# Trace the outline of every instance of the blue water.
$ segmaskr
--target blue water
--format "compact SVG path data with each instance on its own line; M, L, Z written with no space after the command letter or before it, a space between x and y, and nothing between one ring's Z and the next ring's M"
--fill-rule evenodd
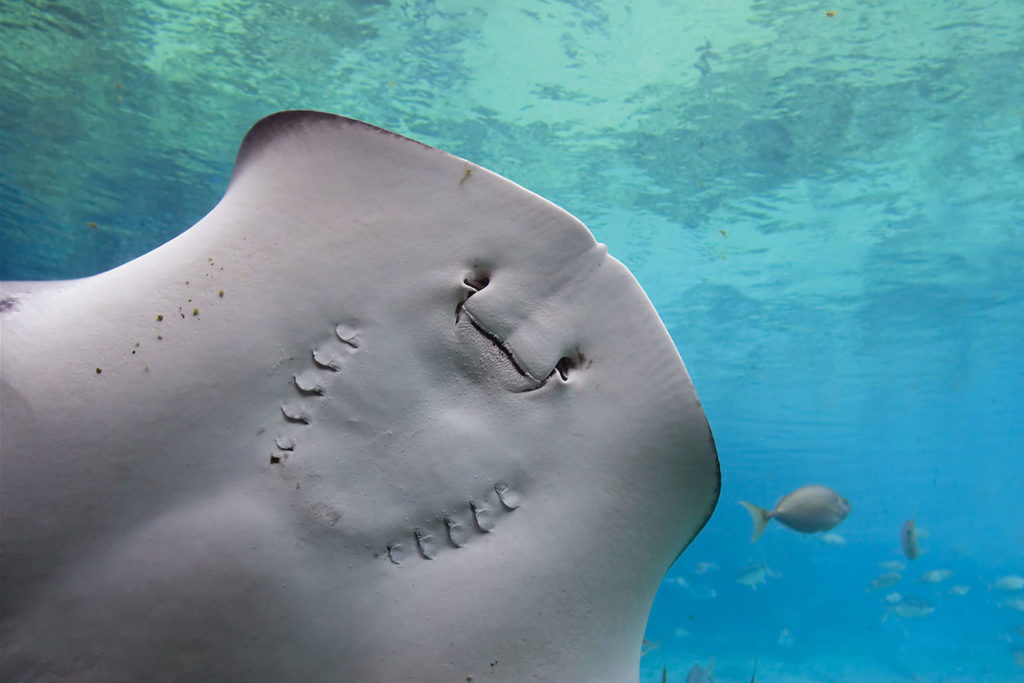
M582 219L638 277L666 322L696 384L718 442L723 474L722 502L708 526L669 572L657 596L645 635L656 647L641 659L641 681L683 681L690 666L712 660L718 681L748 681L756 655L759 681L1011 681L1024 679L1024 613L1007 606L1024 595L988 587L999 575L1024 575L1024 17L1020 0L808 2L773 0L701 2L426 2L77 2L21 1L0 11L2 145L0 267L2 279L61 279L101 272L154 248L203 217L224 191L238 143L251 124L275 110L312 107L366 120L483 164L561 205ZM812 481L830 485L850 500L854 510L827 541L772 525L755 545L741 498L770 507L780 495ZM927 599L936 609L921 618L902 618L886 608L889 592ZM911 563L900 555L899 528L910 517L925 531L922 557ZM908 564L895 587L867 590L892 559ZM755 590L734 580L741 569L761 562L771 573ZM955 572L938 585L918 580L932 568ZM970 587L965 595L948 594L953 584Z

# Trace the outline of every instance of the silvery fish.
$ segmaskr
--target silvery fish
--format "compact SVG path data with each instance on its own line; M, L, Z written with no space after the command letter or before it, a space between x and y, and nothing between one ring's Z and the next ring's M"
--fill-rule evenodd
M936 569L927 572L920 577L919 580L926 583L939 583L947 579L953 575L953 571L946 569Z
M869 588L867 591L891 587L900 581L903 577L898 573L893 572L883 574L873 579Z
M783 497L771 511L744 501L739 502L749 511L754 523L753 543L758 539L771 519L776 519L790 528L800 532L811 533L830 530L841 522L850 513L850 504L847 499L828 487L820 485L808 485L800 488Z
M953 585L948 591L949 595L957 596L961 596L966 595L969 591L971 586L965 585Z
M902 618L920 618L929 615L935 611L935 607L929 601L916 597L906 597L891 606L892 611Z
M1013 575L1001 576L994 582L993 586L1005 591L1018 591L1024 589L1024 577Z
M846 538L839 534L833 533L825 533L821 538L821 540L828 544L838 546L845 545L847 542Z
M694 573L698 575L701 575L711 570L718 569L718 565L712 562L699 562L696 566Z
M919 555L919 551L915 526L916 522L913 518L905 522L901 530L901 543L903 551L906 557L911 560L915 560Z
M999 602L999 606L1009 608L1017 611L1024 612L1024 598L1017 598L1000 603Z
M737 575L736 581L751 588L756 590L756 585L766 583L767 577L776 577L780 575L771 570L767 565L763 564L755 565L746 568Z

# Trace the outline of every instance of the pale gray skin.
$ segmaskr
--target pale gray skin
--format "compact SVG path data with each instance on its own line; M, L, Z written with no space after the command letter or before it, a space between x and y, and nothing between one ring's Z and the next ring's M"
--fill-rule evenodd
M663 573L708 520L718 497L719 469L712 437L692 384L666 330L635 280L576 219L548 202L476 165L362 123L316 112L287 112L263 119L246 137L227 194L205 219L177 238L135 261L89 279L50 283L3 283L1 479L2 660L4 680L140 681L294 681L637 680L642 632Z

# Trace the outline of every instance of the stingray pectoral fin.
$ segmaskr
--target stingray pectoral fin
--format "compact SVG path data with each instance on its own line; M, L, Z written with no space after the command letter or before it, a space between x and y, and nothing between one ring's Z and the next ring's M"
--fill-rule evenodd
M750 514L754 524L754 528L751 543L756 542L764 531L768 523L772 519L772 515L770 511L756 505L740 500L740 504L745 507Z

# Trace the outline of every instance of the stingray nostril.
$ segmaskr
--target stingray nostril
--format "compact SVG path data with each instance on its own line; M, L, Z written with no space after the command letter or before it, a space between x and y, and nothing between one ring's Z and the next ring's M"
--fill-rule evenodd
M552 376L556 371L564 382L568 380L571 370L588 367L592 363L577 349L572 355L562 357L556 364L554 369L551 374Z
M485 288L490 283L490 275L487 271L477 270L464 279L462 282L473 290L470 295Z
M456 305L455 318L457 324L460 319L460 315L462 308L467 300L474 294L486 287L490 282L490 276L488 271L477 268L463 279L463 284L471 289L466 293L463 299Z
M563 357L555 364L555 369L559 374L562 380L564 381L568 379L570 369L574 369L577 365L575 361L568 357Z

